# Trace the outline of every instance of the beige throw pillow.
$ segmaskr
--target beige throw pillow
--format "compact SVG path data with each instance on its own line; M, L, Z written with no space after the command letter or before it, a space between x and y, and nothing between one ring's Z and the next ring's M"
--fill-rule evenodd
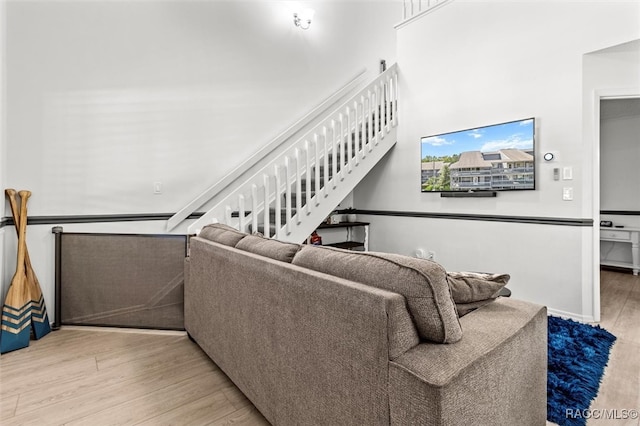
M241 232L227 225L219 223L211 224L204 227L197 236L224 245L235 247L239 241L249 234Z
M238 249L285 262L290 263L295 255L301 247L299 244L289 243L267 238L255 234L253 235L248 235L239 241L235 247Z
M451 291L452 297L456 305L459 316L463 316L472 311L491 302L497 298L500 291L509 281L511 275L505 274L498 274L467 272L447 272L447 278Z

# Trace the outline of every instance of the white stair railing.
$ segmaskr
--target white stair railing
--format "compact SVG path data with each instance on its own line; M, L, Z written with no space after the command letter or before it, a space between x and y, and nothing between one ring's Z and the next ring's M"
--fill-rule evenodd
M453 1L454 0L403 0L403 21L394 26L397 29L418 18L444 5Z
M221 222L246 232L262 232L265 236L287 241L302 242L350 192L396 142L395 136L398 119L397 66L394 64L340 106L321 119L310 130L280 153L270 163L244 175L249 177L233 184L234 190L215 200L210 209L188 227L188 233L198 233L201 227L214 222Z
M301 118L232 170L225 176L213 185L209 187L170 218L167 222L167 231L171 231L179 225L198 209L218 196L223 193L245 175L248 171L269 160L273 153L282 148L289 140L302 131L311 123L331 109L335 105L363 84L366 76L366 67L360 71L342 87Z

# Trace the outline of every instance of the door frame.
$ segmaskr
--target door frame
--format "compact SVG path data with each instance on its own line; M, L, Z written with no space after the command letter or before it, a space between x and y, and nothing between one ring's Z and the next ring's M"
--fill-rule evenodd
M600 323L601 317L600 284L600 177L600 154L601 150L600 131L600 120L601 118L600 105L601 100L627 99L632 98L640 98L640 87L633 88L603 89L594 90L593 103L593 136L594 144L593 167L593 200L592 205L593 207L592 216L594 220L592 241L593 253L593 293L592 297L593 303L593 320Z

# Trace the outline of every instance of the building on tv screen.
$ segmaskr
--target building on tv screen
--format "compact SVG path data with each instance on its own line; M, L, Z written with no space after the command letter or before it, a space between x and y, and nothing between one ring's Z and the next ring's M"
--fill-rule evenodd
M421 143L422 158L421 165L421 191L426 192L461 191L493 191L535 188L534 137L534 118L422 138Z

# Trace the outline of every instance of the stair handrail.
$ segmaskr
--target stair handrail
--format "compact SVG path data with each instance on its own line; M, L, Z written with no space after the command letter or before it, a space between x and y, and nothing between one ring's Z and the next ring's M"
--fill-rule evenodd
M292 184L297 184L296 193L300 193L300 174L310 176L311 170L319 159L318 147L314 159L300 160L298 156L304 156L303 152L309 153L308 148L301 148L315 135L321 133L320 129L328 128L327 122L333 122L339 132L333 136L344 141L354 128L348 111L357 100L364 101L365 93L374 95L376 102L369 107L376 110L374 121L368 120L374 140L367 143L368 151L364 152L364 144L360 153L352 152L350 143L340 145L340 156L349 162L341 164L339 176L333 175L333 187L335 191L336 180L343 180L343 173L351 174L352 156L357 167L360 154L363 159L397 124L397 64L393 64L386 70L322 118L277 155L270 163L255 169L231 193L223 194L210 209L188 228L188 233L197 233L202 223L211 223L212 220L222 222L237 228L242 228L247 219L253 223L255 231L259 214L266 211L264 200L258 201L257 190L260 185L270 195L264 195L264 199L271 201L278 200L278 196L274 197L269 190L269 184L260 182L272 175L271 170L275 165L276 174L285 173L284 183L276 178L276 192L283 184L288 198L291 194L289 189ZM289 198L285 204L287 208L286 234L290 234L291 218L300 223L300 199L296 198L296 214L292 214L290 210L294 207ZM290 176L287 164L291 160L295 165ZM301 161L306 162L306 169L297 170ZM326 161L326 143L325 150L319 153ZM375 130L370 126L374 123L382 128ZM233 211L238 219L231 223ZM252 202L251 207L244 205L250 198ZM234 198L234 208L227 202ZM335 173L336 162L334 157L332 166ZM316 180L316 190L318 190L319 180ZM347 172L342 171L343 166L348 168ZM281 237L278 230L277 238ZM364 125L361 119L359 125ZM346 115L342 114L346 110Z
M454 1L455 0L403 0L403 20L394 26L396 30L432 12L441 7Z
M359 71L343 86L328 97L297 121L279 134L267 144L262 147L246 160L240 164L217 182L205 190L175 214L167 221L166 230L170 231L175 228L192 214L199 208L211 200L249 170L256 165L268 155L274 151L323 114L344 96L361 84L367 72L367 68L365 67Z

